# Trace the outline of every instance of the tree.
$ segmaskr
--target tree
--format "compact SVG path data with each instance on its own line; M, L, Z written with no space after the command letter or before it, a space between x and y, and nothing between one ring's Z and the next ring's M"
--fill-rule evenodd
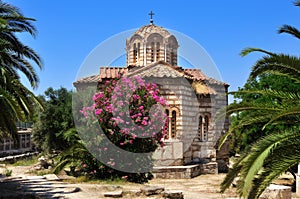
M42 64L41 59L35 51L28 46L24 45L16 36L16 33L21 33L26 32L35 37L36 35L36 30L32 23L34 19L25 17L18 8L6 3L0 1L0 78L0 105L1 109L0 120L0 138L6 136L10 136L16 139L17 135L16 120L21 121L31 117L36 106L42 107L41 102L35 97L33 93L29 90L21 83L19 73L23 73L30 83L32 88L37 88L39 80L33 65L34 64L41 68L42 68Z
M238 115L242 113L245 116L235 124L224 137L223 140L230 135L234 134L235 129L242 129L248 126L261 126L261 130L256 132L259 133L267 128L271 128L272 132L262 137L255 143L251 147L248 151L244 152L229 171L221 185L221 191L225 191L231 184L235 177L239 175L239 179L237 183L237 190L241 197L254 199L259 197L269 184L282 173L287 171L297 164L300 160L299 151L300 153L300 93L298 89L294 90L290 88L286 90L279 88L266 89L262 88L255 90L241 90L236 92L237 95L259 95L261 100L243 100L229 106L227 114L229 115L234 113ZM254 79L263 74L275 74L286 78L299 87L300 81L300 57L279 53L274 53L255 48L249 48L242 51L242 55L244 56L252 52L261 52L266 55L259 59L253 67L249 77L249 81ZM300 32L295 28L284 24L279 30L279 33L288 33L300 39ZM300 7L300 1L296 1L295 5Z
M73 112L79 114L74 114L76 122L76 126L79 134L65 134L66 138L73 140L70 148L62 152L54 172L58 172L66 166L70 166L74 172L76 167L89 178L108 179L122 178L134 182L142 183L152 178L152 174L148 172L153 168L153 159L152 154L158 146L164 144L162 139L165 135L167 130L166 116L163 107L166 107L166 101L160 96L157 84L147 83L139 77L123 77L120 79L114 79L107 81L102 91L89 90L79 91L73 95Z
M52 150L63 150L69 147L69 143L66 139L64 134L68 132L70 133L76 131L74 125L73 117L72 112L72 92L67 90L66 88L62 88L55 90L50 87L45 92L43 97L45 102L45 110L41 113L40 113L38 121L34 124L33 131L33 138L35 143L38 148L51 153Z
M253 93L254 90L278 90L286 92L293 91L300 92L300 88L298 84L293 80L287 77L274 74L270 73L259 74L255 79L249 79L243 87L238 89L239 92L234 94L235 102L234 100L233 104L238 104L241 100L244 102L249 102L262 103L266 100L276 101L280 101L281 99L277 97L273 96L271 100L262 95L257 93ZM231 150L232 154L239 153L244 150L249 150L252 144L257 141L263 136L268 135L269 133L277 130L278 131L285 127L283 125L269 125L263 129L264 123L259 124L257 123L254 125L250 124L235 128L235 126L238 126L241 120L248 121L248 116L247 112L240 112L230 116L231 122L231 129L234 129L234 132L231 137ZM247 91L253 92L248 94Z

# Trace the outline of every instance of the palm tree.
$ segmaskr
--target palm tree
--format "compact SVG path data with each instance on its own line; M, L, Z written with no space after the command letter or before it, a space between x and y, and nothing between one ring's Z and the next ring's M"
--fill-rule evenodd
M15 138L17 130L15 122L19 119L21 121L32 115L35 105L41 106L41 104L31 91L26 88L20 81L19 73L23 73L30 83L32 88L37 88L39 81L38 77L32 63L36 64L40 68L42 68L42 64L41 59L34 50L24 44L16 37L16 33L26 32L35 37L37 32L32 23L35 19L24 17L18 8L6 3L0 1L0 75L0 106L1 110L0 117L0 138L8 135Z
M273 129L281 129L271 132L252 145L250 150L245 152L235 163L226 176L221 185L221 191L223 192L230 186L234 179L239 176L237 184L237 190L240 196L244 198L254 199L258 198L271 182L283 173L289 170L300 162L300 92L296 91L285 92L285 91L271 89L265 90L246 90L234 92L238 94L254 94L263 96L265 100L257 102L255 101L243 101L229 105L227 113L229 115L234 114L238 115L242 112L247 115L240 120L238 124L230 128L229 132L222 138L222 144L227 137L233 134L236 129L254 125L263 126L262 130L270 126L279 126L284 128L270 128ZM265 55L257 61L253 67L249 78L250 80L258 77L263 74L274 74L292 79L295 83L300 85L300 57L283 54L272 53L258 48L247 48L240 53L244 56L252 52L261 52ZM300 32L292 26L284 25L279 29L278 33L287 33L300 39ZM294 5L300 6L299 0Z

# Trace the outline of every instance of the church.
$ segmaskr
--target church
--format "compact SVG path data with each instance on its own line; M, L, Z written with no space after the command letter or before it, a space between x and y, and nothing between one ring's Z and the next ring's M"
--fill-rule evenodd
M165 146L156 150L154 154L155 164L153 172L156 177L171 178L188 178L207 173L217 173L221 171L226 171L229 156L228 146L224 145L219 152L217 147L220 136L228 130L228 119L216 120L216 113L221 109L228 105L228 99L227 94L229 85L218 80L208 77L199 69L178 66L178 50L180 41L167 30L154 24L151 16L150 24L143 26L136 31L131 37L126 40L126 66L122 67L104 66L100 68L100 74L97 74L77 80L74 84L77 90L82 90L90 86L97 86L100 90L106 81L116 77L120 74L128 76L139 76L149 82L153 82L157 84L160 90L161 95L167 100L169 106L165 111L169 119L169 123L168 134L164 140Z

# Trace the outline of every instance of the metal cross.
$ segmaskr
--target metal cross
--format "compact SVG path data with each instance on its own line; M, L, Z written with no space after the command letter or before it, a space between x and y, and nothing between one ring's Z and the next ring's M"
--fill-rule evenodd
M149 13L150 17L150 23L153 24L153 17L152 19L153 15L155 15L152 11Z

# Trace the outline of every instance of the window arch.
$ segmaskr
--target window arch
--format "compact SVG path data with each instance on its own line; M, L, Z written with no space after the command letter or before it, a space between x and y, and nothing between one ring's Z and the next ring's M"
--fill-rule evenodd
M158 41L156 44L156 61L159 61L160 57L160 44Z
M205 141L209 140L208 139L208 133L209 119L207 115L204 117L204 123L203 132L203 136L202 140Z
M166 130L167 134L165 135L165 139L169 139L170 123L169 125L170 122L169 111L167 108L165 111L168 121L168 124Z
M176 138L176 116L177 114L175 110L172 111L171 120L171 138Z
M176 125L177 120L177 116L178 112L176 110L172 110L166 109L165 112L168 118L168 124L167 129L168 135L165 136L165 139L176 139L177 133L177 123Z
M207 115L200 115L198 119L199 119L198 124L198 133L197 137L198 137L200 141L208 141L208 137L209 123L209 116Z
M136 43L134 43L133 50L133 62L134 64L137 63L137 48Z
M142 44L138 43L138 47L137 52L138 52L137 59L138 64L140 62L140 58L141 52L140 53L141 49L141 45Z
M133 63L135 64L139 63L140 55L140 43L134 43L133 46Z
M151 42L151 62L154 62L154 55L155 43L153 42Z
M199 116L198 129L198 137L200 141L202 140L203 128L203 119L201 115Z

